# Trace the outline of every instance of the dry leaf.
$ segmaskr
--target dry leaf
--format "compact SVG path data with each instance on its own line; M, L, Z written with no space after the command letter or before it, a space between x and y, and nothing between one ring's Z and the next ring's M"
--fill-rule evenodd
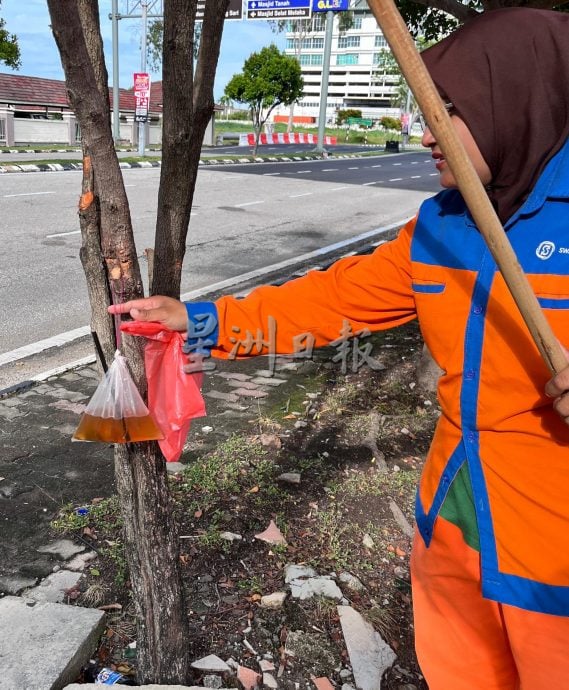
M271 520L267 529L263 532L255 535L255 538L266 542L272 544L279 544L286 545L287 543L283 535L279 529L276 525L273 520Z
M200 509L199 509L194 512L194 517L197 519L201 518L203 514L203 511Z
M114 610L122 610L122 605L119 603L112 603L114 604L103 605L98 607L100 611L101 610L105 611Z
M327 677L321 677L317 678L311 674L311 679L314 684L318 690L334 690L334 686L331 683Z
M247 492L250 493L258 493L259 491L259 486L254 486Z

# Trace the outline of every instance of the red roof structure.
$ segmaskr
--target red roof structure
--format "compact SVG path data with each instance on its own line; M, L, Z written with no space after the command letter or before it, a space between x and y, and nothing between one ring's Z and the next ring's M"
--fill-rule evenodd
M16 111L33 112L62 112L71 110L64 81L4 73L0 73L0 104L13 106ZM150 113L154 115L162 114L162 82L151 83ZM135 111L135 102L133 89L119 89L119 110L123 113L130 113ZM112 87L109 87L109 97L112 104Z

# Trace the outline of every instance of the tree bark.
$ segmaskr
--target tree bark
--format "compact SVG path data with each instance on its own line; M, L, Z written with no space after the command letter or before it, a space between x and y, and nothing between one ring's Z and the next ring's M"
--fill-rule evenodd
M83 240L81 255L87 278L92 312L92 328L98 332L107 358L113 352L118 335L105 308L111 301L120 302L144 296L126 193L112 138L107 80L100 33L98 3L90 0L48 0L53 32L60 52L70 101L80 124L85 152L83 188L80 204L80 218ZM173 518L164 460L155 442L115 446L115 469L117 488L124 522L125 550L138 617L138 680L142 683L186 683L190 676L187 613L184 605L179 558L179 543L177 526ZM142 344L139 339L124 337L121 344L135 381L144 395L146 386L142 358Z
M164 119L162 143L162 160L155 244L155 265L152 284L153 293L179 298L182 266L203 138L208 124L214 112L213 84L219 55L223 26L228 0L208 0L205 6L197 65L194 74L192 57L197 0L166 0L164 5L163 74L163 97Z

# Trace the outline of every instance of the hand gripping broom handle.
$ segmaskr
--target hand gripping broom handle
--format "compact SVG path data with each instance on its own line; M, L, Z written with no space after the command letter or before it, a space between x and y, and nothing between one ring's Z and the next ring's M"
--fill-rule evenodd
M545 317L511 246L504 230L473 166L456 134L450 118L401 16L392 0L368 0L369 5L433 133L454 176L460 191L502 274L509 290L545 362L552 373L557 373L569 364Z

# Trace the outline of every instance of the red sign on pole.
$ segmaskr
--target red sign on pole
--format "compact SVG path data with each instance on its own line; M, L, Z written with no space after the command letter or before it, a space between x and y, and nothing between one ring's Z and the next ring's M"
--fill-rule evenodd
M135 107L135 122L146 122L148 119L150 95L150 75L147 73L134 73L134 85Z

